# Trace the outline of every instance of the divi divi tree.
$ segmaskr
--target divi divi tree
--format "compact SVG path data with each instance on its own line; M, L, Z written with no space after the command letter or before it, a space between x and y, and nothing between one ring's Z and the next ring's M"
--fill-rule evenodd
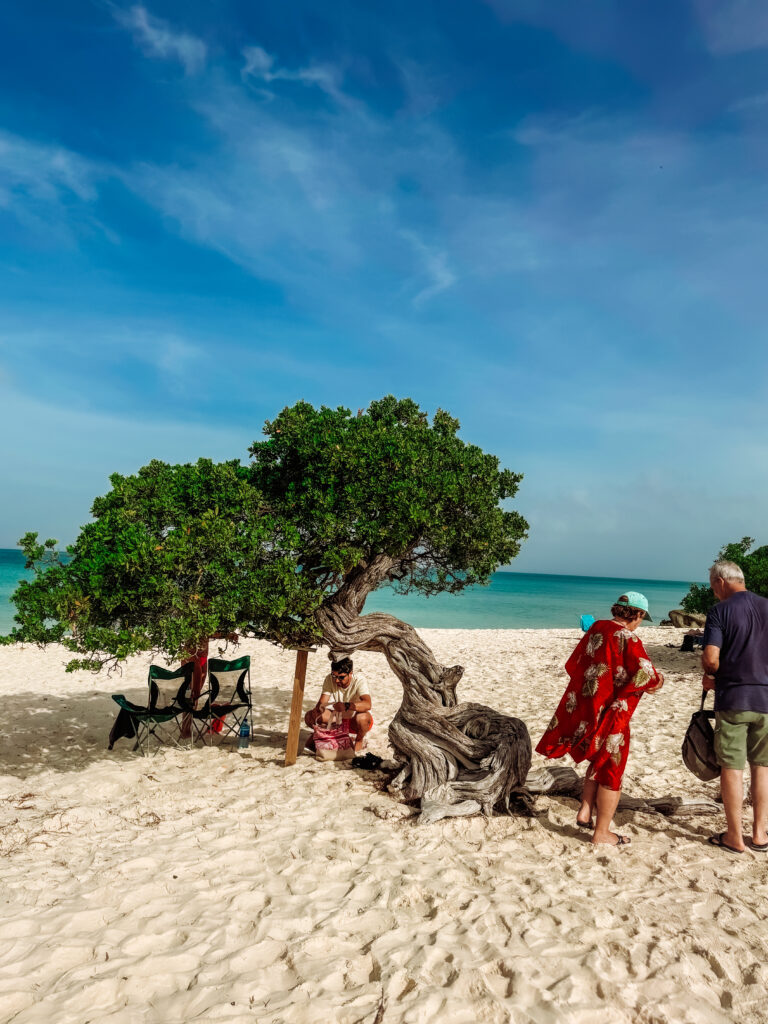
M479 704L458 702L456 690L464 669L442 666L413 628L389 614L363 614L367 596L381 585L431 595L486 582L497 567L515 557L528 527L523 517L501 505L516 493L521 476L499 467L497 458L458 438L458 422L440 410L429 420L413 401L386 397L357 414L298 403L264 426L265 440L253 443L251 465L203 460L186 466L154 461L131 476L113 475L111 491L93 502L92 517L62 558L53 540L41 544L33 532L20 541L35 578L21 583L14 596L17 625L3 642L60 643L73 654L67 669L112 667L139 651L162 655L169 661L194 659L197 692L210 639L261 636L287 647L308 647L320 642L339 654L363 650L383 653L403 687L403 702L389 729L390 740L404 766L393 784L414 799L426 796L449 805L472 799L486 812L509 809L509 797L524 786L532 750L525 723Z
M386 583L401 592L454 593L488 580L498 566L515 558L528 527L523 517L501 504L515 495L522 476L500 468L497 458L458 438L459 421L438 410L430 421L414 402L389 396L354 415L348 409L315 408L303 402L286 409L264 427L267 439L252 444L251 481L267 508L280 509L280 520L301 538L295 556L309 604L319 592L324 596L313 614L318 639L340 655L362 650L382 653L403 687L403 702L389 728L389 738L404 767L393 783L413 799L426 796L449 805L473 799L489 814L493 807L508 812L510 796L523 787L532 755L526 724L477 703L458 703L457 688L464 668L439 664L429 647L411 626L386 613L363 614L367 596Z

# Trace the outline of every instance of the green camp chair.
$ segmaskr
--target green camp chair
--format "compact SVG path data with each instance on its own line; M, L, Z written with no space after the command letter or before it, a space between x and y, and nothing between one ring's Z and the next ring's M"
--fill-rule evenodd
M208 659L209 691L207 703L208 717L208 729L206 735L212 739L217 734L224 738L230 735L238 737L241 725L246 722L252 735L252 707L250 673L250 656L244 656L235 660ZM211 728L214 719L221 723L217 731Z
M194 666L191 662L175 670L169 670L153 664L149 667L147 705L143 707L135 704L121 694L112 695L112 699L118 704L120 711L110 734L109 749L113 747L115 740L121 737L136 737L135 748L143 753L148 752L153 738L157 745L170 745L181 746L181 718L186 711L182 702L184 693L190 688Z

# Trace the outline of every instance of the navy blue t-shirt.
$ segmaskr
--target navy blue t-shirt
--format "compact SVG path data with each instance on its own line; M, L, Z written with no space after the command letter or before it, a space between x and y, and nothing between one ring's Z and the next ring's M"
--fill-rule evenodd
M703 644L720 647L720 659L715 681L715 709L759 712L768 713L768 600L748 591L739 591L713 607L707 614Z

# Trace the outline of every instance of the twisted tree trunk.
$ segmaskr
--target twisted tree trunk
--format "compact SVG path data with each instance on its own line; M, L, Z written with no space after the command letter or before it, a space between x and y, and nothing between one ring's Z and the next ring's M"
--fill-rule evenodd
M412 627L390 615L376 613L361 615L366 596L385 579L395 562L382 555L354 570L340 589L324 603L317 614L326 645L339 654L351 654L358 649L382 653L403 687L403 702L389 728L390 744L406 763L389 788L402 790L408 799L426 799L444 805L463 804L462 813L474 813L480 810L488 816L494 808L509 814L511 797L516 793L526 798L525 781L531 762L531 745L526 723L476 703L457 703L456 687L464 672L461 666L446 667L438 664L432 652Z

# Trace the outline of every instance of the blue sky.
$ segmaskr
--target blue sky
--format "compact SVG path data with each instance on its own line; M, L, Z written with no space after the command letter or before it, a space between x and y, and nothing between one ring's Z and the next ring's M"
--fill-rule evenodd
M297 400L356 408L386 393L411 396L429 410L442 406L461 418L463 435L526 475L515 505L530 519L531 535L514 567L520 570L700 579L720 544L747 534L767 542L766 317L765 251L768 208L768 7L759 0L429 0L363 0L130 4L32 0L0 8L0 430L3 438L0 546L12 546L27 528L70 542L111 471L130 472L153 457L174 461L243 456L267 417Z

